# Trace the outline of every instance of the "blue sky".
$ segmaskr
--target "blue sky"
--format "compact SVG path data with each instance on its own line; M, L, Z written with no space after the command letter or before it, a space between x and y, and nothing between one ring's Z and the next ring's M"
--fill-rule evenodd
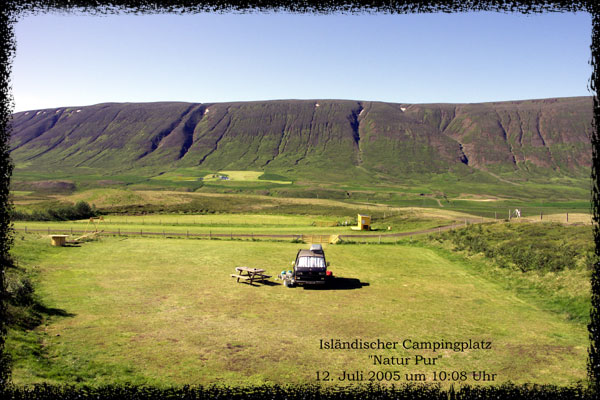
M80 106L108 102L184 101L193 102L214 102L282 99L350 99L405 103L476 102L589 95L591 16L586 13L548 13L531 15L480 12L476 13L388 15L384 14L326 15L278 13L170 15L125 15L95 16L80 14L46 14L24 17L15 25L17 51L12 68L12 86L16 111L67 106Z

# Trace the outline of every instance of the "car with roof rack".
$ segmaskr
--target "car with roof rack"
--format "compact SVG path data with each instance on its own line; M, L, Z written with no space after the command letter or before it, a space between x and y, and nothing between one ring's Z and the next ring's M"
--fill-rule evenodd
M333 275L331 271L327 269L330 264L326 260L324 250L320 244L312 244L309 249L302 249L298 250L295 261L293 263L293 270L287 271L282 271L280 278L283 279L285 287L309 285L325 285L331 282Z

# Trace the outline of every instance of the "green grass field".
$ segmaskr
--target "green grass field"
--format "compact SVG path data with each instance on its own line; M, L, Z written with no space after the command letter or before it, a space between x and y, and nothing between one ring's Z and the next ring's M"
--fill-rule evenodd
M520 277L507 275L491 275L482 271L481 263L422 243L403 241L396 245L326 245L326 254L340 287L332 290L288 289L279 284L252 286L237 283L229 276L237 265L265 268L271 276L289 267L297 249L307 245L280 242L107 237L75 247L52 248L44 235L18 235L12 252L20 265L34 275L37 295L50 314L35 330L10 330L7 347L14 357L13 378L18 385L43 382L101 384L116 382L163 385L191 383L241 385L267 383L316 383L316 371L328 371L331 377L359 370L368 378L370 371L400 371L401 383L406 382L406 374L425 374L427 382L433 382L433 372L468 371L466 383L530 382L569 385L586 379L587 331L585 322L570 320L567 314L545 306L548 297L534 290L522 291L507 284ZM491 350L452 351L408 350L319 350L320 340L339 339L345 340L434 341L491 341ZM370 354L410 358L408 366L373 365ZM474 382L471 370L497 374L494 382ZM429 358L442 355L434 365L415 365L416 355ZM284 223L306 223L305 217L291 218ZM573 278L586 283L585 275Z
M384 235L428 229L449 225L461 221L458 216L427 214L413 210L390 216L372 224L372 231L358 232L352 230L350 225L355 225L356 216L337 217L261 214L224 214L190 215L171 214L132 216L113 215L104 217L104 221L93 224L87 220L56 222L18 221L13 224L18 231L44 231L48 233L73 233L74 238L84 231L102 230L106 232L152 234L186 234L246 235L342 235L369 234L379 241L379 236L383 235L383 241L395 241L395 239Z
M100 210L110 213L169 212L206 213L212 212L231 213L264 212L282 214L341 215L377 210L412 207L446 210L491 218L505 218L509 209L519 208L528 217L542 214L565 213L590 213L590 189L589 178L554 177L545 179L522 179L509 184L482 172L464 176L450 172L440 174L408 175L399 181L375 180L361 177L352 182L315 182L270 172L229 170L219 171L208 171L191 168L180 168L160 175L148 169L147 174L104 176L94 170L78 169L74 171L54 172L50 175L15 171L12 195L17 208L26 210L58 202L73 203L80 200L95 204ZM41 190L39 184L48 180L66 180L75 187L74 191L58 191L54 193L48 188ZM209 178L213 176L227 175L230 179Z
M417 181L395 186L347 186L341 189L285 182L285 175L232 172L233 181L214 180L199 187L191 170L144 181L121 177L122 184L95 187L95 176L72 192L51 193L21 188L12 192L15 208L24 213L85 201L95 206L105 217L98 230L144 232L144 237L107 235L95 241L62 248L51 247L46 233L97 229L86 221L15 221L16 237L13 253L22 273L33 280L37 305L25 309L39 313L41 323L9 330L7 347L14 357L13 379L18 385L44 382L82 384L130 383L167 386L187 383L239 385L267 383L313 383L327 371L335 379L344 372L362 371L366 380L371 374L398 371L401 380L382 383L405 383L412 374L424 374L427 383L497 384L505 382L571 385L586 379L589 272L579 259L576 269L519 271L506 253L503 266L479 253L475 245L458 249L451 243L461 235L437 233L404 238L384 235L430 229L457 223L501 222L514 207L523 210L521 222L538 228L505 233L500 223L489 229L486 253L508 249L507 240L535 245L544 229L552 231L552 240L571 250L593 245L586 189L578 182L565 192L569 182L558 181L544 187L529 183L525 191L514 185L487 191L487 184L451 181L439 191ZM290 238L250 238L241 235L349 235L363 233L350 230L359 212L374 218L369 238L345 238L343 245L326 245L326 254L340 286L331 290L288 289L278 283L254 287L237 283L229 276L237 265L266 268L270 276L289 269L297 250L308 244L292 243ZM491 341L491 350L439 351L405 349L373 351L319 350L320 340L336 339L440 341ZM371 355L408 358L410 365L374 365ZM217 240L169 238L167 233L231 235ZM497 374L494 381L475 381L473 371ZM417 355L429 358L441 355L434 365L415 365ZM177 190L165 191L153 190L169 180ZM570 218L564 232L547 221L566 223L567 212ZM578 246L570 247L577 229ZM439 381L441 371L450 379Z
M265 174L261 171L220 171L213 173L206 171L199 171L193 168L178 168L178 169L155 176L149 179L156 181L174 182L221 182L221 176L228 177L227 181L223 181L224 185L230 182L257 182L283 184L292 184L292 182L286 179L282 179L277 175L269 174ZM271 176L279 179L269 179L270 175Z

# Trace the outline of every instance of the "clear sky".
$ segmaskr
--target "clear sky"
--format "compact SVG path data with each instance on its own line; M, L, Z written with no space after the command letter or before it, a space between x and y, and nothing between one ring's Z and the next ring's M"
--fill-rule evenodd
M586 13L549 13L528 15L509 13L474 13L389 15L385 14L327 15L276 13L169 15L124 15L96 16L81 14L44 14L21 18L15 27L17 51L12 68L12 86L16 111L67 106L80 106L108 102L139 102L162 101L214 102L284 99L353 99L404 103L477 102L589 95L591 27L591 16Z

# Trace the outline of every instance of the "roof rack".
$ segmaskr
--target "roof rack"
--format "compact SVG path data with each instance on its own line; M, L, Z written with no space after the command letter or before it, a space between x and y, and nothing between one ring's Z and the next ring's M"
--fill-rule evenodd
M312 244L310 247L310 251L317 252L323 252L322 246L319 244Z

